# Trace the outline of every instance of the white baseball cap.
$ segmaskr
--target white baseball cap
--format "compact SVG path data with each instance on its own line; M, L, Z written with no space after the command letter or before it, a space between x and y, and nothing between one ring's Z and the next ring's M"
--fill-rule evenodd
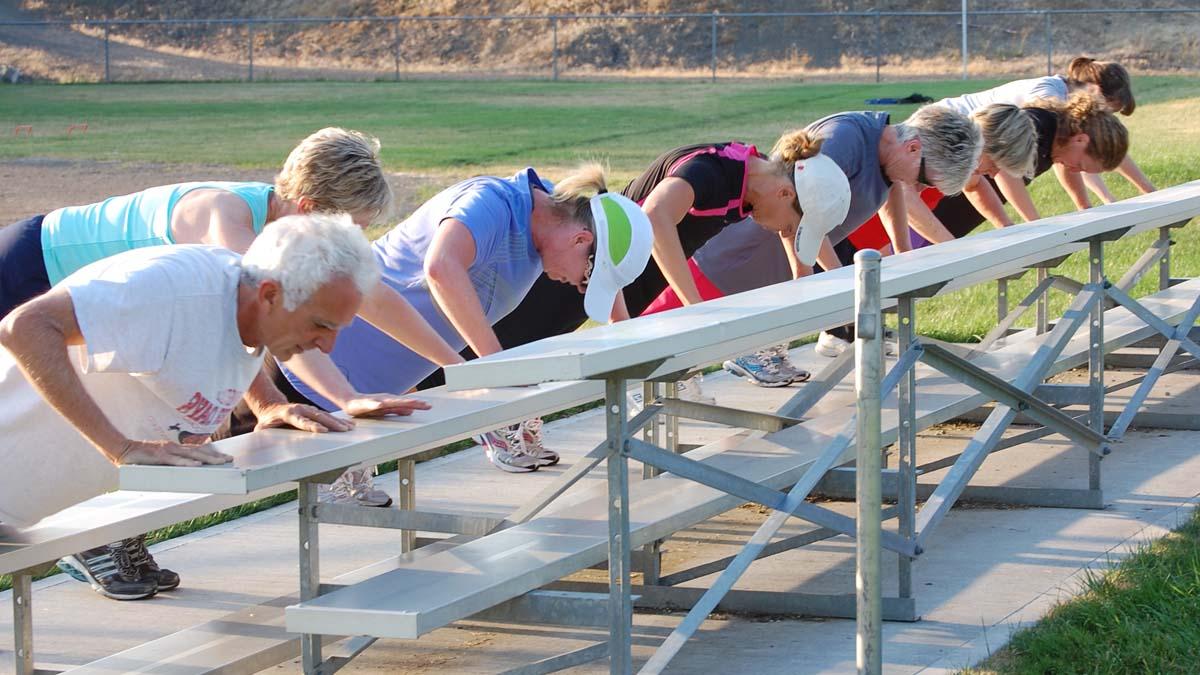
M638 277L644 270L651 255L653 238L651 223L642 208L635 202L622 195L614 193L603 193L591 198L590 203L595 229L595 257L593 270L586 288L584 303L586 312L592 320L602 324L608 322L618 292Z
M794 183L802 215L795 241L795 251L802 264L811 265L815 262L823 237L846 220L851 200L851 193L847 177L838 165L826 155L819 154L795 162Z

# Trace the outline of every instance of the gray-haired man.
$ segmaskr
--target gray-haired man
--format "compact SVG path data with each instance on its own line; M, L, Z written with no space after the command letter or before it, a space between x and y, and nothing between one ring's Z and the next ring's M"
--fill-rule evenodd
M222 248L188 245L143 248L112 256L82 268L53 289L11 312L0 325L0 462L0 522L24 528L55 512L117 487L116 465L137 463L196 466L232 460L206 442L260 372L265 348L284 358L309 348L331 349L338 330L349 324L379 273L366 238L347 216L288 216L268 226L242 257ZM118 599L138 599L178 585L178 574L157 568L141 537L68 557L68 566L104 595Z

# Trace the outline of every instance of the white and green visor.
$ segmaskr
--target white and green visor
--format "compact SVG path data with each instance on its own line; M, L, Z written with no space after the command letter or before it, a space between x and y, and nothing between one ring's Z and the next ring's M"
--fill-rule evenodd
M643 273L651 254L653 237L650 221L640 206L623 195L612 193L604 193L591 198L590 203L595 228L596 242L594 268L586 289L584 301L587 314L594 322L608 323L617 293Z

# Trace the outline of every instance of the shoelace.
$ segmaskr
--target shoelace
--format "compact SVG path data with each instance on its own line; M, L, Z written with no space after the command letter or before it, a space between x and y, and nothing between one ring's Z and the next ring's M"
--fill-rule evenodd
M110 546L108 550L109 556L113 563L113 572L128 580L136 580L140 576L136 567L132 560L124 542L116 546Z
M372 470L369 466L357 469L351 470L350 474L349 485L351 493L368 492L374 489Z
M149 553L145 545L145 535L124 541L124 549L129 557L131 565L136 568L144 566L153 571L158 571L158 566Z
M511 454L526 454L523 440L521 432L521 426L518 424L502 428L498 430L505 445L507 446L506 450Z

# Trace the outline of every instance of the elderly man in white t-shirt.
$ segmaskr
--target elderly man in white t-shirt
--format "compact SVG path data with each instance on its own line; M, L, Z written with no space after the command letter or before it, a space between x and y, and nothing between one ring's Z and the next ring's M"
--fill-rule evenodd
M53 289L11 312L0 325L0 496L0 522L11 528L27 527L50 514L117 487L117 464L164 464L194 466L232 461L207 442L260 371L266 349L282 360L309 348L331 351L338 331L352 321L365 293L378 281L379 272L367 239L348 216L306 215L283 218L267 226L243 257L218 247L187 245L141 248L101 260L77 271ZM116 599L138 599L178 585L178 574L159 569L145 549L143 537L87 551L64 559L69 573L90 582L98 592Z

